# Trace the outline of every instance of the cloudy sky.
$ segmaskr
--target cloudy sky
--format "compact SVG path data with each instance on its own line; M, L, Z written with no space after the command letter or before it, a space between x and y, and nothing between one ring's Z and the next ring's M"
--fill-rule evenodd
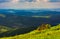
M0 0L0 9L25 9L38 8L50 8L48 9L55 8L60 8L60 0Z

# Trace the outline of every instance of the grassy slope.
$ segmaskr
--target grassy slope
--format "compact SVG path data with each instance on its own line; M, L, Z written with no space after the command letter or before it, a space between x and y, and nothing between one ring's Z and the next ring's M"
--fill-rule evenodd
M3 33L9 31L16 30L16 28L12 28L4 26L0 26L0 33Z
M29 33L21 35L17 35L12 37L6 37L0 38L1 39L60 39L60 25L56 25L58 26L51 27L50 29L42 30L44 31L40 32L36 30L33 31Z
M5 26L0 26L0 33L3 33L11 30L13 29Z

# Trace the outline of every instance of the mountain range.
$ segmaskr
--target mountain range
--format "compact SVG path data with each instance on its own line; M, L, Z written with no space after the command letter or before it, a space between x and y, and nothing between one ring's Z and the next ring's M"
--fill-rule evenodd
M49 10L50 9L46 10L46 9L39 9L39 10L34 10L33 8L32 10L14 10L14 9L0 9L0 26L6 26L6 27L15 28L17 29L16 31L13 31L17 33L18 32L21 33L21 31L23 32L24 31L25 32L25 31L27 32L36 29L37 27L42 24L51 24L51 25L57 25L57 24L60 24L60 11L56 11L56 10ZM20 32L18 31L17 30L21 30ZM16 32L17 31L17 32Z
M46 10L45 9L39 10L20 10L8 9L0 9L0 25L13 26L22 26L20 27L25 26L25 28L27 24L27 27L32 26L37 26L43 23L47 23L52 24L50 23L54 24L52 23L56 24L60 23L59 19L60 21L59 15L60 17L60 12L58 11L53 10L55 11L51 10L48 10L50 9Z

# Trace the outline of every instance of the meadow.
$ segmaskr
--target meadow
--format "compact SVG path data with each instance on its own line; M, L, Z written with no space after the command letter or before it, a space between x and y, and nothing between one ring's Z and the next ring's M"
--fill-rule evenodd
M18 35L7 37L0 38L1 39L60 39L60 24L55 26L54 26L40 31L37 30L39 29L37 29L25 34Z

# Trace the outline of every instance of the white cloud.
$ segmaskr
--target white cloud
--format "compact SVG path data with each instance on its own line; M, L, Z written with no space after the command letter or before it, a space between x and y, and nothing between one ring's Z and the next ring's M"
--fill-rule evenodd
M19 0L14 0L12 1L0 4L0 8L10 8L15 9L19 9L32 8L60 8L60 3L57 2L55 3L48 2L48 0L36 0L36 2L19 2Z

